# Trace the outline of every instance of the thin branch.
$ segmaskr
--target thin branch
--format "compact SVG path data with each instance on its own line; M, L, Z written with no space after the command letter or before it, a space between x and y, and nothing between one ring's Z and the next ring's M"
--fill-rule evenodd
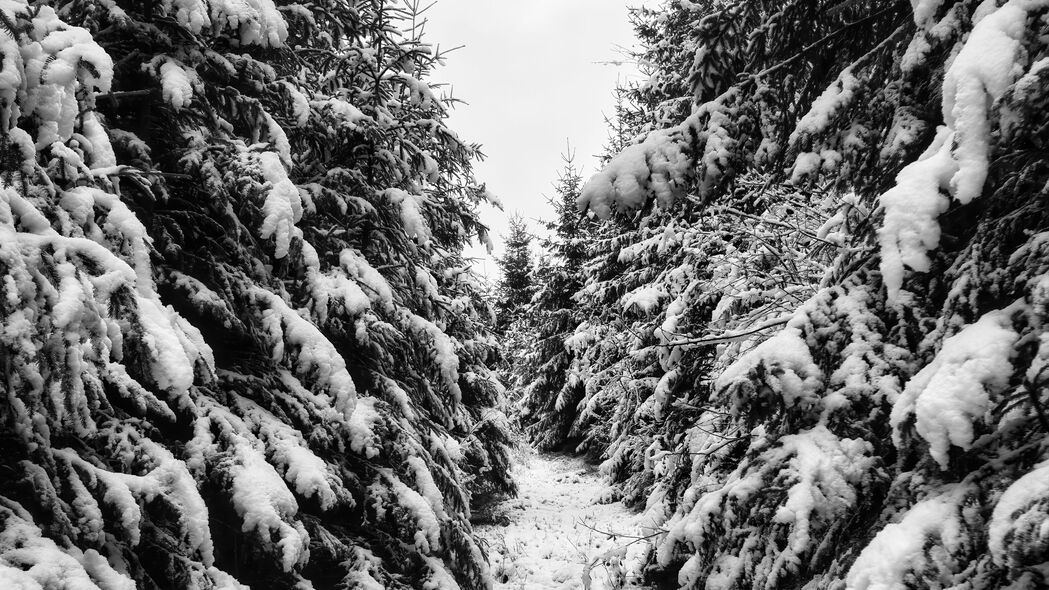
M790 64L821 46L836 37L854 28L876 20L886 14L899 9L896 5L890 5L889 7L863 18L848 24L826 35L820 39L802 49L794 55L775 65L765 69L750 76L751 79L757 79L768 75ZM894 32L889 38L891 39L896 33Z
M718 410L705 406L696 406L679 400L672 403L672 406L679 409L693 410L707 412L727 416L733 415L729 412Z
M156 93L154 89L140 89L142 90L123 91L119 91L95 95L95 100L108 101L117 101L124 98L143 97Z
M102 176L111 177L133 178L143 176L152 176L176 179L191 180L195 177L191 175L182 173L156 171L142 170L127 166L118 166L106 168L91 170L92 175L98 177Z
M731 439L727 439L719 445L709 450L690 454L705 456L711 455L732 443L739 442L752 438L757 435L747 434Z
M590 525L581 519L577 519L577 524L581 525L585 528L599 534L614 538L618 537L620 538L633 539L633 542L643 541L663 534L667 534L670 532L664 529L657 529L654 533L643 536L617 533L609 531L604 531Z
M799 233L811 239L836 248L841 248L841 245L833 243L819 237L814 233L799 226L794 226L782 221L765 218L743 212L731 207L724 207L719 210L724 212L754 220L760 222L784 228L793 232Z
M775 318L753 328L743 331L716 336L670 342L664 345L668 347L700 345L709 345L725 343L743 339L750 336L768 329L784 325L789 321L791 316L788 315Z

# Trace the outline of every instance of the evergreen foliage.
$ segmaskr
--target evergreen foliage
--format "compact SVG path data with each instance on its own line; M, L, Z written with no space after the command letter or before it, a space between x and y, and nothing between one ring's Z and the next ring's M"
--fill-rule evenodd
M528 397L533 440L565 442L598 457L625 499L644 508L651 527L648 573L652 582L680 588L1040 588L1049 583L1046 525L1049 520L1046 317L1049 214L1044 146L1048 3L1040 0L872 2L849 0L692 2L674 0L635 14L649 80L625 92L634 108L620 126L633 136L580 191L579 205L603 220L571 313L532 350L539 358L558 359L557 371L536 379Z
M377 0L295 2L206 0L10 2L0 3L0 220L2 439L0 482L0 586L24 588L314 588L491 587L486 560L469 524L472 499L514 491L507 469L509 441L499 385L488 365L496 348L480 283L459 252L472 237L486 238L475 209L485 197L470 168L479 148L462 142L445 124L448 105L425 80L442 56L422 38L420 7Z
M505 330L512 324L520 320L531 300L535 290L533 275L534 271L532 259L531 245L533 238L523 218L515 214L509 218L509 233L505 240L505 250L498 260L501 275L498 288L497 319L496 328Z
M578 305L573 296L582 286L582 270L587 254L586 247L590 225L578 213L575 203L583 180L571 156L565 156L565 166L555 186L555 197L550 200L557 217L547 224L548 235L541 240L541 249L548 257L541 259L537 274L538 290L527 313L533 333L528 351L516 382L522 385L522 396L517 414L538 450L549 450L561 447L567 442L573 413L581 392L580 383L569 371L572 355L565 342L579 323Z

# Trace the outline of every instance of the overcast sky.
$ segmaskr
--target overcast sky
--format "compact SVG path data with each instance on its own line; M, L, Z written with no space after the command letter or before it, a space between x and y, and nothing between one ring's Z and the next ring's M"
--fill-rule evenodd
M576 163L587 176L595 171L596 161L593 156L600 153L608 134L603 115L613 113L613 91L618 78L627 79L638 76L633 64L609 65L625 57L617 48L634 46L635 40L628 19L627 5L639 5L639 0L527 0L521 3L504 0L439 0L428 12L428 39L444 48L465 45L447 56L447 66L438 69L430 80L450 83L454 96L469 103L459 105L452 113L450 125L464 140L481 143L487 159L477 166L477 175L504 203L506 214L486 208L482 217L491 228L498 256L507 227L506 216L516 212L527 218L549 218L552 214L544 196L551 196L568 140L576 153ZM490 260L477 263L477 269L494 277L496 264ZM480 257L483 248L470 252Z

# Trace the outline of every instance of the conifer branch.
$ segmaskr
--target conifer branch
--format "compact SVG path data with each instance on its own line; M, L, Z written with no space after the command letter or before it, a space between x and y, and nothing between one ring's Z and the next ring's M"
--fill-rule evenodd
M818 49L826 43L851 30L866 25L891 12L899 11L899 7L895 6L890 6L873 14L853 22L845 25L803 48L798 52L790 57L776 64L749 76L750 79L756 79L764 77L789 65L799 59Z
M792 316L782 316L777 318L767 321L753 328L737 332L715 336L669 342L660 346L672 347L683 346L696 346L720 344L740 340L769 329L781 326L787 324Z

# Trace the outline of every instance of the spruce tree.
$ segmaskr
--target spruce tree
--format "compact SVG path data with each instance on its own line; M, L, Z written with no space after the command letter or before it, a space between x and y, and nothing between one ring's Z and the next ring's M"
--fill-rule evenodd
M478 147L464 143L445 125L446 105L426 80L440 56L419 34L418 8L381 1L276 5L272 1L66 2L9 2L0 7L4 62L0 83L2 167L0 265L4 296L0 306L4 449L0 464L0 586L112 588L459 587L489 588L487 563L469 525L472 499L514 489L508 478L506 420L498 411L502 390L488 365L496 348L480 283L460 254L466 241L485 232L475 210L485 195L470 169Z
M1049 495L1044 485L1046 456L1045 299L1046 166L1036 150L1044 141L1045 2L741 2L668 2L644 19L653 74L637 91L647 127L582 188L579 203L601 217L623 247L586 263L587 300L622 306L604 317L584 308L575 332L590 334L574 357L570 376L583 382L584 398L572 407L576 436L593 441L627 494L645 505L650 524L649 575L671 588L889 588L902 587L1041 588L1047 583L1044 531ZM534 423L563 420L562 407L539 408Z
M547 450L560 447L567 443L573 415L581 393L580 383L568 373L572 356L565 344L579 322L577 301L573 298L582 286L582 267L586 259L586 248L589 225L576 209L582 178L571 157L567 154L564 167L555 186L555 195L550 201L557 217L547 223L548 235L541 238L541 250L548 255L547 262L538 274L542 281L528 311L534 334L521 370L522 399L519 413L527 434L538 449Z
M504 332L515 322L521 318L530 302L535 290L533 279L533 267L531 245L533 238L525 222L520 216L515 214L509 218L509 233L506 237L504 253L498 259L500 274L498 290L497 319L496 328Z

